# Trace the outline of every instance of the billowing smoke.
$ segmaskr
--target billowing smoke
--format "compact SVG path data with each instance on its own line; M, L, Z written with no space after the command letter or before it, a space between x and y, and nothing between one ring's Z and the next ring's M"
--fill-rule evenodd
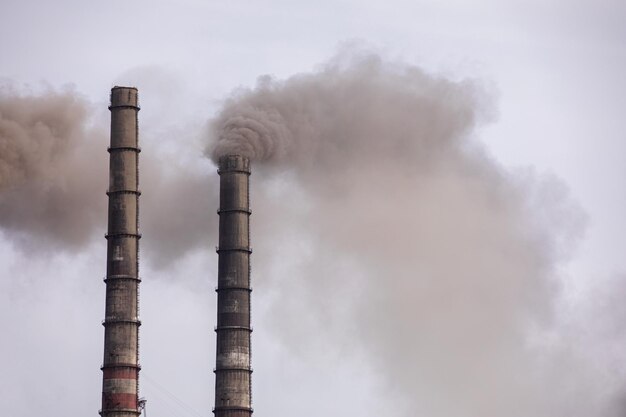
M315 72L279 81L265 76L254 89L236 91L212 122L208 153L212 158L235 151L254 159L252 183L254 267L255 287L274 303L265 313L265 328L295 354L314 359L313 352L324 352L325 368L348 357L362 357L376 380L387 389L378 393L388 415L446 417L555 417L615 417L624 415L624 366L617 365L625 336L617 332L619 320L606 318L620 305L613 292L598 291L597 301L583 309L561 307L559 269L581 231L580 214L559 182L528 171L507 171L496 163L473 135L492 112L487 95L473 82L453 82L400 63L391 63L371 54L342 54ZM104 234L106 225L107 132L94 123L91 106L71 91L27 95L5 88L0 91L0 230L20 247L51 250L75 249ZM216 242L214 210L217 206L216 175L175 159L177 149L155 152L156 142L141 131L142 259L165 266L192 250Z
M0 227L17 242L39 248L57 245L75 247L85 243L93 231L93 226L98 222L102 223L104 212L102 204L94 198L93 189L106 190L106 168L93 163L97 148L92 145L97 142L102 147L103 132L88 128L88 106L85 101L72 92L52 92L36 95L22 95L8 87L0 90Z
M261 78L255 92L241 91L228 101L219 116L213 123L213 136L217 138L210 151L212 158L225 153L240 153L262 163L296 166L299 171L314 165L315 171L321 168L319 164L331 167L377 162L388 159L413 165L420 169L432 159L432 154L457 148L459 140L468 134L484 108L480 104L483 100L482 94L471 83L457 84L444 79L434 79L418 69L385 63L375 57L361 57L366 61L356 65L344 62L345 58L338 58L318 74L296 76L284 82L277 82L268 77Z
M417 67L385 62L376 54L342 54L315 73L297 75L281 82L264 76L253 90L237 90L211 124L212 143L206 153L214 159L226 153L240 153L253 159L253 234L255 278L276 296L269 321L281 340L299 354L307 357L310 345L336 353L337 362L346 356L364 355L376 378L388 388L382 395L389 415L445 417L491 417L618 416L613 398L620 388L615 379L607 380L595 365L580 359L583 346L565 347L573 339L559 333L556 301L559 297L558 268L581 230L581 214L559 181L528 172L509 172L493 161L473 135L476 125L492 113L487 99L475 82L453 82L427 74Z

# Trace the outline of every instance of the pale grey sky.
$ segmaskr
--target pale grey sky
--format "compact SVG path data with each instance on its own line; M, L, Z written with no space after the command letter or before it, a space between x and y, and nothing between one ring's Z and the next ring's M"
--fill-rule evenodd
M626 210L626 76L626 3L619 0L352 1L163 1L111 1L107 2L3 0L0 5L0 83L35 92L70 87L94 105L96 123L107 126L109 89L118 83L138 86L141 99L140 125L143 154L172 154L179 163L199 172L212 173L215 168L202 157L201 128L235 87L253 87L258 76L268 74L280 79L317 69L349 41L368 46L392 61L401 61L453 80L474 79L493 97L493 120L473 133L493 157L508 170L543 177L555 176L587 215L587 227L568 261L557 264L559 277L565 284L564 314L577 307L565 301L586 299L625 289L626 269L622 248L626 247L626 224L621 217ZM96 415L99 407L104 304L105 239L97 237L80 252L23 253L4 232L0 238L0 351L6 360L0 379L0 414L13 417ZM214 242L210 242L164 269L142 265L141 385L151 417L209 415L212 404L215 306L214 284L216 256L207 250ZM401 415L402 399L384 391L364 355L339 349L329 333L309 347L293 346L268 329L279 302L272 287L261 280L254 283L254 401L256 413L262 415ZM595 354L626 358L617 343L609 354L599 347ZM626 341L624 328L609 328L617 341ZM624 368L604 370L626 382ZM289 264L276 273L291 274L298 269ZM106 205L104 189L93 194ZM102 143L102 162L106 164L106 143ZM206 222L218 220L209 212Z

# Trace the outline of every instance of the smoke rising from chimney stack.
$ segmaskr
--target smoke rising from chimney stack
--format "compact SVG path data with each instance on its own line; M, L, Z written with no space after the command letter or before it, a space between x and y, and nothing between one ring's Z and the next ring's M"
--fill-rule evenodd
M373 53L342 53L318 71L281 80L263 77L255 88L236 91L210 125L212 141L205 153L215 160L222 154L239 153L254 159L257 174L253 191L257 221L253 230L256 242L255 277L269 279L276 301L269 321L278 338L295 352L310 352L307 346L325 347L321 340L330 340L327 350L363 355L387 390L391 415L444 417L497 416L612 416L610 397L618 394L622 384L580 360L588 346L566 347L572 339L559 333L555 308L560 295L558 269L583 229L584 217L560 181L529 172L508 172L490 157L473 135L477 125L489 119L494 110L486 93L473 81L454 82L428 74L416 67L387 62Z
M338 56L317 73L297 75L284 81L276 81L269 77L261 77L255 90L239 90L226 102L223 109L211 125L211 135L214 139L206 153L215 160L222 154L237 153L268 165L291 165L297 170L321 164L332 166L341 161L348 163L383 160L389 158L414 164L418 162L427 163L433 159L434 153L456 147L471 131L476 122L489 114L486 94L472 82L457 83L428 75L418 68L384 62L379 56L365 54L361 55Z
M234 92L211 123L207 155L214 159L225 153L238 152L255 160L253 193L256 289L270 285L275 301L263 331L274 331L277 339L297 353L309 355L311 345L335 354L363 355L387 390L379 395L390 397L389 415L413 417L420 414L436 417L553 417L557 415L607 417L623 415L620 393L625 380L617 365L604 343L617 337L579 337L607 316L591 312L575 325L560 327L562 318L554 314L559 296L558 272L583 228L580 212L560 183L532 172L506 170L493 160L475 136L475 128L490 118L493 108L487 95L473 82L453 82L401 63L391 63L372 53L341 53L317 71L281 80L262 77L256 88ZM89 127L89 106L69 92L29 96L3 91L0 98L0 144L11 152L1 152L0 229L19 242L50 242L55 249L77 247L104 223L106 198L106 135ZM216 222L209 218L218 206L216 178L194 172L143 150L142 154L143 250L146 260L166 265L190 251L217 241ZM392 411L394 404L407 407Z

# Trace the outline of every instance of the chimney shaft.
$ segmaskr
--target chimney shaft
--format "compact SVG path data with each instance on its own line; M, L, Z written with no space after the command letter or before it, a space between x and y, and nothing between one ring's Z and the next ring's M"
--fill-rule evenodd
M216 363L215 406L214 411L215 417L248 417L252 416L251 399L251 357L250 342L251 336L250 293L250 254L249 218L251 213L249 206L249 190L250 162L248 158L238 155L227 155L220 158L218 164L218 172L220 176L219 243L217 250L219 259L218 264L218 303Z
M140 280L138 276L138 243L140 236L138 232L138 202L140 193L138 189L138 132L137 115L139 110L137 89L128 87L114 87L111 91L111 137L109 150L110 156L110 182L107 194L109 198L107 245L106 303L104 324L105 331L103 371L102 406L100 413L103 417L137 417L140 413L138 406L138 332L140 324L138 317L138 292Z

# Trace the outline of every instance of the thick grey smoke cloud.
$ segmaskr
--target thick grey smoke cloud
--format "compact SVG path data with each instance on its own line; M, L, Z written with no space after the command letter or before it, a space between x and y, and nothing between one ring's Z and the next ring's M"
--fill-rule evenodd
M385 61L372 53L340 54L315 73L297 75L284 81L263 77L254 89L236 91L211 124L211 143L206 153L214 159L225 153L241 153L254 159L253 191L255 275L276 297L269 318L279 339L303 356L310 355L312 345L335 353L337 362L345 355L364 355L378 380L386 386L390 415L446 417L486 416L490 417L619 416L612 395L621 388L617 378L607 380L599 369L613 364L580 359L589 346L568 346L575 337L561 333L556 307L560 295L558 269L582 229L582 217L561 183L529 172L508 172L491 159L473 135L475 127L492 112L484 94L473 82L453 82L427 74L419 68Z
M102 221L103 205L94 198L93 189L100 191L106 189L106 166L92 163L97 159L96 148L86 139L91 139L95 143L104 137L103 133L88 126L89 107L85 101L72 92L52 92L36 95L22 94L6 86L0 92L0 225L10 238L30 247L44 248L56 245L75 247L85 243L93 231L93 224Z

